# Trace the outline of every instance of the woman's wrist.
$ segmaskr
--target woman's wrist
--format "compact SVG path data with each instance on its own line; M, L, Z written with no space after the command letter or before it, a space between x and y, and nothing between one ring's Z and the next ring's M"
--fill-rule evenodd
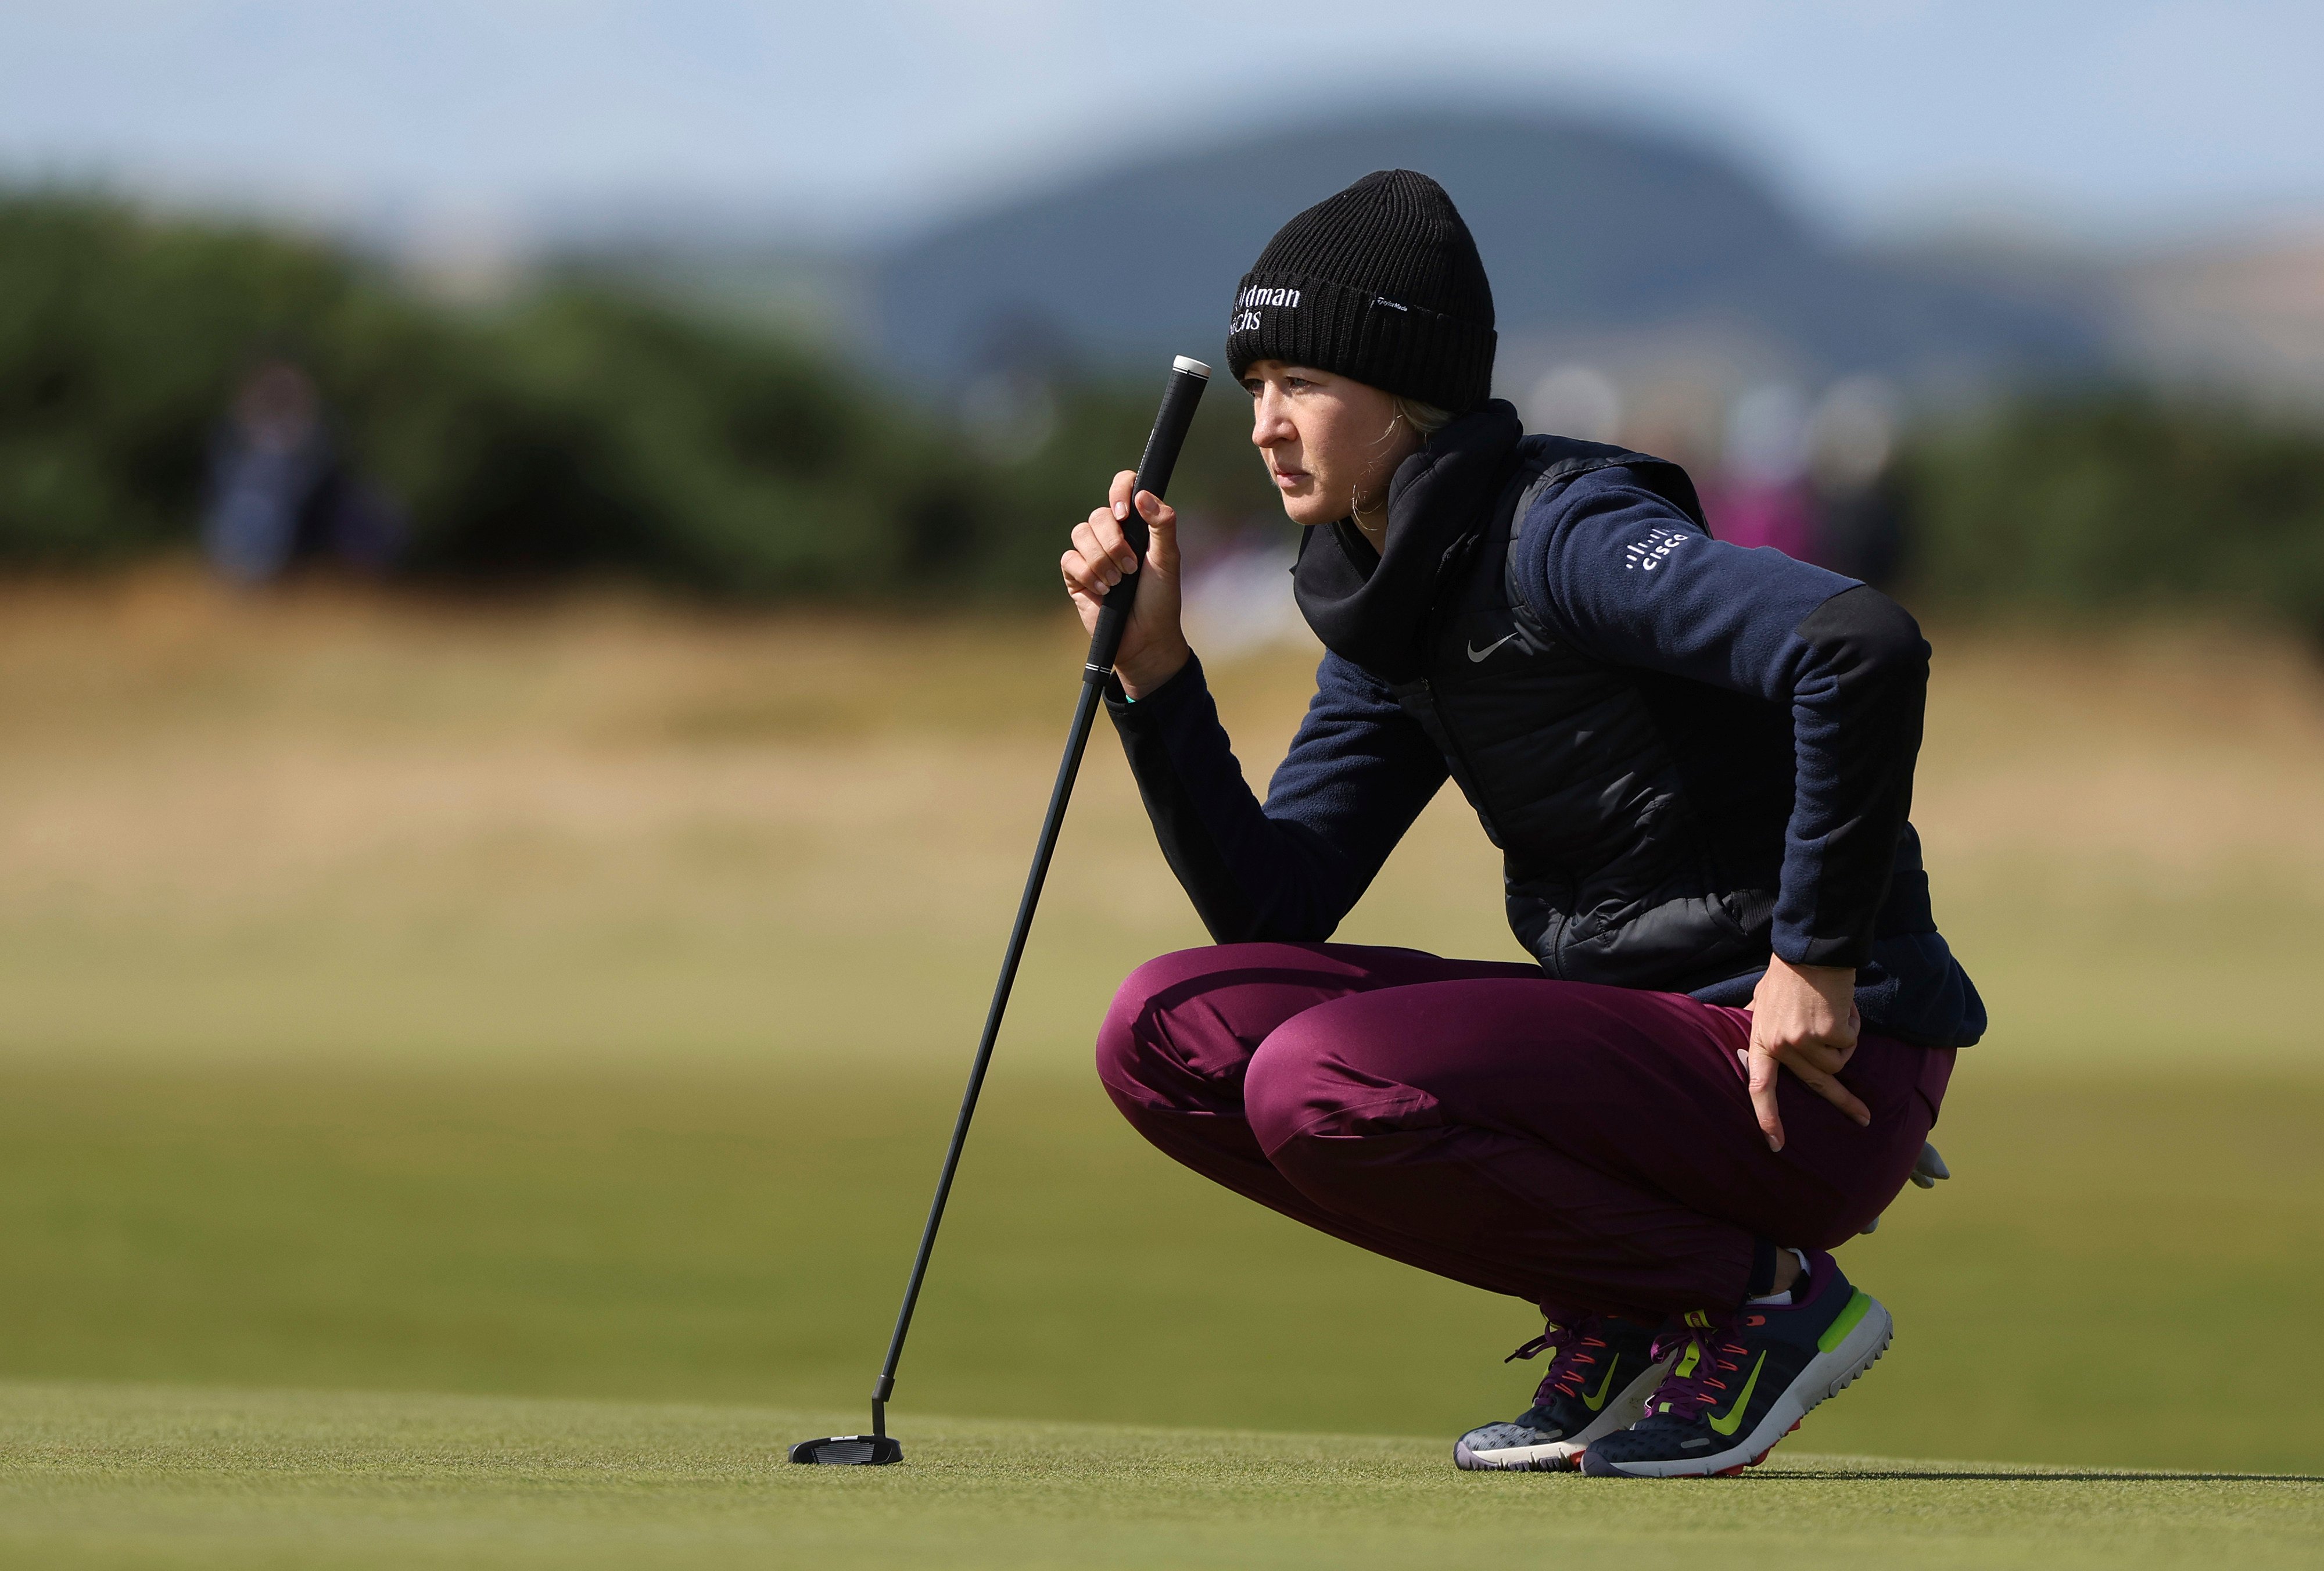
M1126 696L1133 701L1148 696L1177 675L1191 660L1191 649L1183 637L1174 640L1169 648L1141 651L1135 661L1118 661L1115 673Z
M1790 963L1776 954L1770 958L1770 969L1789 973L1828 999L1844 1000L1852 996L1857 974L1853 967Z

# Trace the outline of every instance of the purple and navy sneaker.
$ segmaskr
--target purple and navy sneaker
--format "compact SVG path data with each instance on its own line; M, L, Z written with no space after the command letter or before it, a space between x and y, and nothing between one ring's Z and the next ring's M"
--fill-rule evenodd
M1511 1353L1509 1361L1551 1351L1554 1358L1534 1395L1534 1405L1517 1419L1474 1428L1455 1443L1455 1465L1465 1470L1566 1471L1574 1465L1573 1455L1600 1437L1628 1428L1641 1418L1646 1400L1664 1376L1671 1358L1655 1359L1653 1327L1611 1316L1596 1316L1567 1326L1552 1321L1542 1335Z
M1746 1305L1720 1315L1694 1311L1655 1346L1678 1354L1637 1425L1591 1443L1580 1461L1582 1472L1594 1476L1669 1477L1732 1475L1756 1465L1819 1403L1850 1384L1886 1350L1893 1335L1893 1317L1877 1301L1851 1286L1829 1253L1810 1252L1807 1272L1794 1285L1792 1305Z

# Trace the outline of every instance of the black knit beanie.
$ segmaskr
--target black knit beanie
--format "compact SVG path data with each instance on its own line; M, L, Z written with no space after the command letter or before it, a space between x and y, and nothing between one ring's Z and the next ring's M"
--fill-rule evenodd
M1236 379L1255 361L1272 359L1331 372L1462 415L1489 399L1496 339L1490 288L1473 238L1448 195L1433 179L1412 171L1376 171L1296 216L1277 233L1238 287L1227 344L1227 360Z

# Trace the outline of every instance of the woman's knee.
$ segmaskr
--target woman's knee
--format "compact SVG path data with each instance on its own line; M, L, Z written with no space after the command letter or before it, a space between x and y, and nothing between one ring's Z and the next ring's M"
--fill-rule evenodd
M1167 955L1147 962L1131 972L1116 991L1103 1018L1095 1042L1095 1059L1099 1076L1109 1086L1137 1082L1142 1053L1140 1038L1148 1026L1152 1003L1163 985L1168 965L1176 956Z
M1260 1043L1249 1064L1244 1084L1245 1114L1261 1148L1271 1154L1307 1136L1354 1132L1341 1128L1356 1088L1350 1083L1336 1058L1334 1034L1323 1018L1335 1012L1320 1006L1284 1022Z
M1216 948L1179 951L1160 956L1139 966L1120 985L1104 1016L1095 1044L1095 1062L1101 1080L1119 1096L1161 1089L1183 1077L1190 1067L1174 1018L1201 990L1188 987L1216 966Z
M1312 1057L1314 1045L1310 1033L1298 1030L1296 1017L1269 1035L1253 1055L1246 1072L1243 1090L1246 1118L1262 1150L1271 1154L1297 1137L1311 1118L1315 1066Z

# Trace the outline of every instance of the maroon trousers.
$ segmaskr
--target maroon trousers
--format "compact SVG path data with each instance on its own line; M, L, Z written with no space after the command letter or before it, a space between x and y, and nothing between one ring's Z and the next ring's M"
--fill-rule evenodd
M1097 1041L1099 1075L1124 1115L1163 1151L1230 1188L1333 1235L1424 1270L1536 1303L1552 1319L1605 1310L1651 1320L1684 1308L1729 1307L1744 1297L1758 1244L1832 1248L1858 1233L1902 1188L1935 1118L1955 1055L1866 1033L1842 1078L1873 1114L1864 1129L1784 1072L1778 1092L1787 1145L1771 1153L1753 1115L1745 1073L1750 1015L1678 995L1548 980L1529 966L1444 959L1410 949L1254 942L1167 954L1134 971L1117 994Z

